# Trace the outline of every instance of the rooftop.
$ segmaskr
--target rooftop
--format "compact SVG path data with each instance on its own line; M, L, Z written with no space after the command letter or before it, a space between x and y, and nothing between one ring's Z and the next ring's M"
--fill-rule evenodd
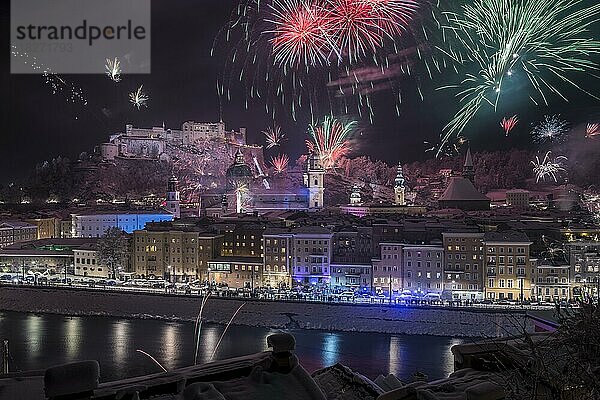
M484 236L484 241L493 242L505 242L530 243L530 240L524 232L509 230L508 231L492 232L486 232Z
M455 176L450 178L448 186L442 195L440 196L439 201L489 201L489 199L478 191L474 186L472 182L464 177Z

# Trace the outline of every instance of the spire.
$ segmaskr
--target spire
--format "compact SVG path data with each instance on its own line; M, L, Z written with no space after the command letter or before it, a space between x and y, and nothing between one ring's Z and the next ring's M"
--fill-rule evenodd
M467 150L465 159L464 168L466 169L468 168L473 169L473 162L471 154L470 147L468 147Z
M177 190L177 185L178 181L174 174L169 178L168 183L168 192L176 192Z
M399 163L397 169L397 173L394 183L395 181L395 185L394 186L399 188L405 186L405 179L403 175L403 169L401 163Z
M474 166L471 154L470 147L468 147L466 153L465 160L463 168L463 177L469 180L473 183L474 183L474 178L475 174L474 170Z

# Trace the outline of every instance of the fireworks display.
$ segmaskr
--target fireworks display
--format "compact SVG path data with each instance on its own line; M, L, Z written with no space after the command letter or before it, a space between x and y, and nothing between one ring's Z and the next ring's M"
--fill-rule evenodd
M531 133L533 141L536 143L541 144L553 142L558 142L563 141L568 130L568 123L556 115L552 116L545 116L543 121L534 127Z
M509 133L512 131L519 121L517 116L513 115L512 117L508 118L504 117L500 123L500 125L504 131L506 136L508 137Z
M147 107L147 103L149 99L149 97L144 93L143 89L143 85L141 85L137 90L129 94L130 101L138 110L143 106Z
M386 73L397 59L400 39L413 32L410 25L425 0L242 0L232 15L230 20L215 42L225 41L227 45L213 46L212 54L221 50L228 51L223 74L217 86L218 94L230 100L230 88L242 84L246 89L246 107L252 99L264 99L267 113L274 115L276 106L289 104L292 117L296 119L296 110L308 104L313 120L317 113L333 111L330 95L339 98L347 96L356 98L357 112L361 115L367 110L372 115L370 93L377 90L388 77ZM357 75L354 68L372 68L372 73ZM340 77L344 83L329 85ZM347 112L348 104L342 101L340 105Z
M105 69L106 74L112 81L116 82L120 82L121 80L121 69L120 62L116 56L113 60L106 58Z
M322 166L326 169L331 169L335 167L340 159L348 155L352 149L349 140L357 125L355 121L344 123L337 119L330 116L326 116L321 124L313 125L309 125L309 132L310 140L305 141L310 152L318 155Z
M543 159L541 159L536 155L536 159L531 162L533 166L533 171L536 177L536 182L553 180L554 182L558 182L558 178L562 172L566 171L563 163L569 160L563 156L553 157L551 151L547 151Z
M53 72L50 68L38 61L36 57L26 52L20 51L16 46L12 45L11 48L11 56L18 59L34 71L37 71L42 74L45 84L49 86L53 95L61 95L68 103L77 104L83 106L87 106L88 102L83 90L79 87L62 76Z
M525 92L535 104L547 104L547 99L550 94L566 99L560 84L585 91L573 74L578 72L583 74L598 69L594 57L600 53L600 42L595 39L588 27L600 17L600 3L587 5L581 0L476 0L462 6L460 10L443 13L442 27L448 39L442 50L452 58L458 66L460 84L444 87L456 89L461 108L443 129L442 144L461 132L484 106L490 106L495 112L501 100L514 101L513 97Z
M329 34L329 19L325 8L319 5L300 0L285 0L272 2L269 7L272 12L272 18L268 20L273 23L273 30L267 33L274 34L270 40L275 64L281 67L295 68L301 65L310 65L314 66L327 64L330 53Z
M599 135L600 135L600 124L596 123L588 123L586 127L586 131L585 136L587 138L594 138Z
M282 141L285 139L285 134L281 130L280 126L276 126L273 128L269 127L264 131L262 132L265 137L266 144L266 148L269 149L274 147L281 146Z
M289 163L289 158L287 155L283 154L271 158L271 164L275 172L279 174L283 173L287 170Z

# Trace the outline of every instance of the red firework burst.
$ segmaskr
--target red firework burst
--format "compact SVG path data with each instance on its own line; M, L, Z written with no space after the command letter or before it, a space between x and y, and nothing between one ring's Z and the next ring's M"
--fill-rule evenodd
M285 66L296 67L300 65L323 65L327 63L330 52L330 46L328 42L330 20L327 16L327 11L322 5L304 0L280 0L270 5L272 12L272 18L266 21L273 23L275 27L272 31L266 31L274 35L271 41L273 48L274 62L281 67Z
M392 39L406 29L419 5L413 0L329 0L331 34L337 46L338 57L345 54L352 63L368 53L374 52L383 45L385 39Z
M289 164L289 158L287 155L283 154L271 158L271 164L274 169L276 173L280 174L286 171Z
M503 129L507 137L512 130L518 123L519 121L517 116L513 114L513 116L507 119L506 117L501 120L500 125Z
M351 61L355 61L369 52L374 51L383 44L383 32L380 27L377 15L373 12L373 8L368 2L359 0L336 0L330 2L332 7L329 15L332 35L335 41L337 47L335 50L341 59L343 52Z
M379 26L385 33L389 37L402 34L406 30L418 9L419 5L417 1L411 0L362 0L370 5L373 13L377 15L377 19Z
M600 124L596 123L588 123L586 128L586 132L585 137L588 138L593 138L599 135L600 135Z

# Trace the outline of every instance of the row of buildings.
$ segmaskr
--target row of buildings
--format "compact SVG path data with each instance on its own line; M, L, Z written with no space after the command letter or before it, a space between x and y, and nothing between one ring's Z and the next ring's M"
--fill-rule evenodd
M287 288L301 286L329 292L353 291L391 296L409 293L416 295L436 294L458 300L502 300L539 299L550 301L597 294L600 280L600 229L587 227L565 227L559 222L497 222L434 220L422 217L406 217L400 220L360 219L341 214L324 211L320 213L290 212L267 216L239 215L222 218L184 218L173 221L152 222L128 235L128 255L118 271L133 277L185 282L199 281L238 288ZM99 264L95 236L66 239L42 239L6 247L0 251L0 264L4 269L62 272L91 277L110 277L110 270ZM549 234L537 235L540 229Z

